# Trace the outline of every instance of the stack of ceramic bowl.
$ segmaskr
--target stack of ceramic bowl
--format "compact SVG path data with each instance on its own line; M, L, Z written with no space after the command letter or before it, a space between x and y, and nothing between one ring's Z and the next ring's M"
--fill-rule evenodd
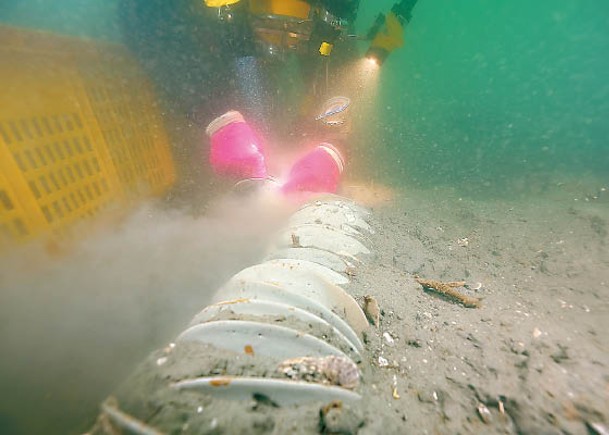
M211 304L194 317L190 327L178 336L177 343L189 341L205 343L224 350L274 359L279 367L289 359L295 364L300 357L319 367L332 361L341 363L345 371L357 377L356 368L363 348L360 337L369 324L358 303L341 286L349 284L349 277L363 260L372 254L366 237L372 231L367 221L368 211L344 198L328 196L305 205L292 216L286 229L280 232L266 261L243 270L232 277L215 295ZM350 380L346 389L340 382L341 374L308 376L324 382L306 382L298 379L299 373L293 373L295 379L264 377L233 376L229 374L184 380L173 385L179 389L190 389L225 398L250 398L254 390L278 403L324 399L356 400L360 397L352 388L357 382Z
M315 401L339 400L347 403L359 400L358 388L360 377L358 365L363 349L361 338L369 323L358 303L344 288L359 265L372 256L368 235L373 231L367 221L369 212L348 199L335 196L325 196L301 207L291 218L286 228L279 233L271 246L269 255L263 262L240 271L218 290L210 305L197 314L186 329L176 339L174 348L188 345L204 346L210 358L225 359L220 370L198 372L196 377L188 377L169 383L168 388L201 393L222 400L250 400L255 395L262 396L281 407ZM180 353L172 352L167 358L181 358Z

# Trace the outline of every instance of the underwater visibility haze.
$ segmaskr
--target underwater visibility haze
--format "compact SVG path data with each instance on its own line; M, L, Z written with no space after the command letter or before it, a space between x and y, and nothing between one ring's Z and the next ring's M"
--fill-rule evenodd
M595 351L607 356L606 340L599 324L608 304L607 207L609 200L609 2L604 0L418 0L405 31L405 45L391 54L384 64L363 79L346 74L333 77L337 93L350 88L354 104L345 175L350 183L375 186L370 203L381 227L374 239L384 267L362 273L366 293L375 291L398 343L409 366L422 367L438 355L428 321L480 325L482 346L470 335L457 343L495 349L496 362L530 353L558 364L568 359L560 352L575 342L592 343L590 353L565 350L571 360L602 361L583 371L595 376L609 366ZM228 109L244 111L260 131L272 138L271 150L293 150L303 131L290 131L308 97L307 74L295 79L299 64L291 58L265 71L251 58L234 59L216 44L222 31L199 0L1 0L0 5L0 50L14 42L11 31L43 31L105 46L132 60L152 84L145 103L166 131L174 169L175 183L155 199L125 200L116 222L64 250L52 244L50 259L30 252L30 246L0 253L0 335L9 355L0 364L0 386L15 393L0 400L0 433L81 433L91 427L100 404L153 348L162 348L210 298L211 293L230 277L262 256L284 210L233 198L217 200L231 188L209 170L206 128L210 121ZM439 279L477 281L490 315L477 318L428 297L410 277L422 271ZM396 0L361 0L355 27L357 36L365 35L379 13L388 11ZM433 375L421 369L417 395L402 390L402 402L388 395L389 403L433 408L435 391L424 391ZM510 420L509 433L549 427L540 423L507 399L521 413ZM609 418L587 403L572 414L589 423ZM556 325L575 310L565 325L587 322L585 326L572 329L589 335L561 340L566 333ZM116 118L129 119L136 133L155 123L134 113L123 113ZM494 336L493 316L507 329L525 324L526 332ZM431 429L406 410L402 419L421 431ZM538 337L557 339L545 347L529 343L532 331ZM403 284L414 292L416 301L395 296ZM532 316L504 319L505 314L530 310ZM369 42L360 40L355 44L363 59ZM486 391L478 390L466 400L483 401ZM443 326L440 341L452 343L449 329ZM450 426L447 432L475 430L469 426ZM0 77L12 67L0 59ZM540 370L529 386L544 381ZM375 382L394 382L383 373ZM471 357L479 369L486 359ZM608 394L606 385L590 394ZM515 381L506 367L503 378ZM88 62L84 51L75 61ZM479 378L465 367L469 380ZM455 417L446 424L472 419ZM138 160L118 154L126 162Z

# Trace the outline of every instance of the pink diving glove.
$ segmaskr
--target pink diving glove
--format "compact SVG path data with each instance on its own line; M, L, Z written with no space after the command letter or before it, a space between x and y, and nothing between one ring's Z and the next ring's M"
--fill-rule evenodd
M344 161L339 151L333 145L326 143L321 143L316 147L295 162L288 175L287 180L281 188L282 192L288 194L298 192L320 192L335 193L338 187L342 173L344 169Z
M211 122L205 131L211 140L210 155L210 162L213 169L216 174L230 177L239 180L247 178L267 178L267 172L263 150L262 141L245 121L242 115L236 111L229 111Z

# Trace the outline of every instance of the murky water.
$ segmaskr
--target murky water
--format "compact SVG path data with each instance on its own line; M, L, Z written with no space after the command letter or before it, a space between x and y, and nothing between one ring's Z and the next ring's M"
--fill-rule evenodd
M359 59L346 65L341 76L330 76L328 93L354 93L354 120L349 141L350 178L367 177L399 187L450 187L461 194L486 198L520 196L571 189L591 200L609 183L609 56L609 3L603 0L516 0L508 2L481 0L420 0L406 31L406 46L392 54L380 70L373 73L358 66ZM123 229L91 242L79 251L83 255L68 265L6 271L0 286L4 313L0 331L9 344L0 372L2 389L16 392L0 401L0 433L61 433L83 430L96 409L95 403L130 370L131 365L188 321L191 305L201 306L211 289L258 255L263 244L250 231L238 232L248 222L240 207L219 216L197 221L179 214L136 215ZM272 150L294 149L307 128L295 122L308 97L307 80L273 65L253 76L260 66L233 62L230 53L220 49L220 29L206 14L201 1L131 0L90 1L78 0L6 0L0 4L0 23L125 44L154 83L181 174L173 201L200 209L214 183L203 159L203 131L209 119L232 107L247 112L272 139ZM364 34L378 12L389 10L393 0L361 1L357 32ZM187 298L177 303L172 290L184 284ZM357 49L363 54L367 44L359 42ZM291 59L290 72L300 66ZM125 253L127 262L117 260Z

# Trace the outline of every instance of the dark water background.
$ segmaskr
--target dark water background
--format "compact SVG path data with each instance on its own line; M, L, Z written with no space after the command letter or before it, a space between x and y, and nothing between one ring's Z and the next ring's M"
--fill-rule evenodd
M404 187L451 186L462 194L490 197L550 192L555 185L581 181L593 190L609 183L609 3L604 0L420 0L406 34L406 46L392 55L381 70L365 116L360 116L352 136L354 167L382 182ZM91 249L91 262L80 261L80 271L55 272L56 281L28 290L33 298L20 302L25 313L39 299L36 292L44 290L56 305L39 317L44 324L63 319L61 328L43 327L45 345L54 350L37 356L39 335L28 344L32 356L1 389L15 392L4 397L0 414L0 433L73 433L86 428L99 403L131 368L154 348L172 338L201 300L194 297L203 282L215 287L256 254L194 273L198 253L213 238L226 255L215 255L217 261L243 251L236 234L228 248L225 241L235 231L231 225L220 231L203 222L192 230L201 235L186 249L179 236L191 220L164 216L143 234L125 231ZM201 0L0 0L0 23L126 44L154 82L166 117L187 203L194 186L204 190L214 183L201 160L203 129L211 117L235 105L238 84L231 78L230 53L210 49L219 29L206 16ZM391 8L392 0L362 0L357 27L364 34L377 13ZM184 263L184 275L150 285L156 272L145 268L148 262L155 268ZM168 312L168 288L179 287L193 299ZM126 249L122 267L112 265L116 249ZM79 359L60 346L72 346L90 354ZM116 292L94 301L81 289L106 295L108 287ZM159 249L157 262L150 262L148 250ZM109 271L99 268L100 258L112 266ZM172 237L152 238L160 229ZM296 90L289 97L297 103L302 96ZM72 314L82 306L88 308L77 317ZM143 271L130 282L133 270ZM284 88L294 84L278 79ZM148 315L162 310L164 317ZM21 334L16 341L36 334Z

